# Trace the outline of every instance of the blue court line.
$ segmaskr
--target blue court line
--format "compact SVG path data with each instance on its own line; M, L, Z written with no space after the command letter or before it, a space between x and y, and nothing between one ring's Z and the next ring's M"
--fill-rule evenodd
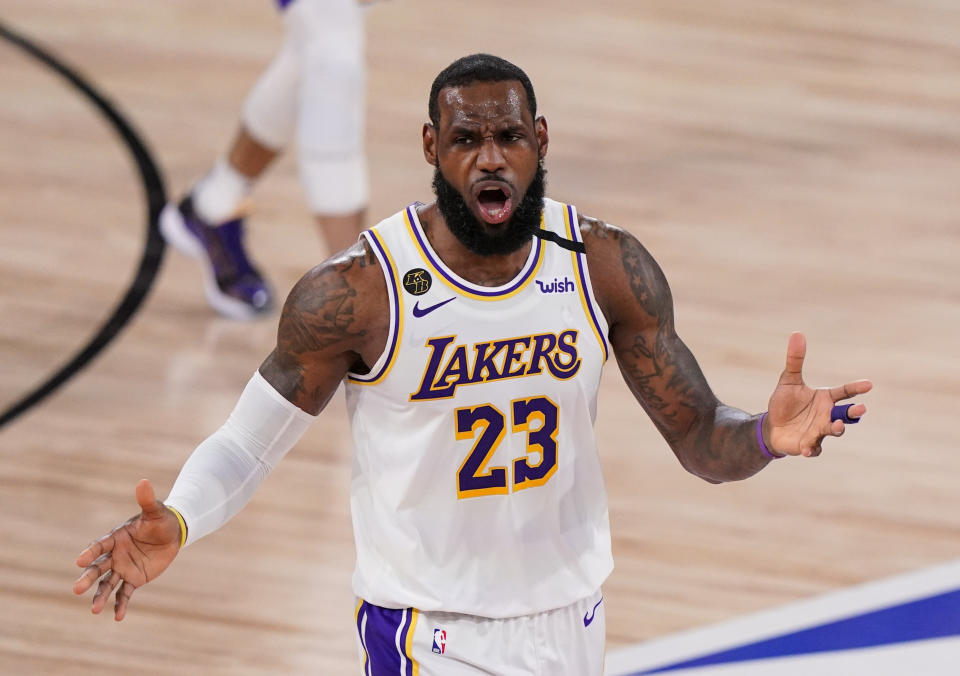
M960 635L960 589L866 613L776 637L645 671L633 672L628 676L640 676L705 666L869 647Z

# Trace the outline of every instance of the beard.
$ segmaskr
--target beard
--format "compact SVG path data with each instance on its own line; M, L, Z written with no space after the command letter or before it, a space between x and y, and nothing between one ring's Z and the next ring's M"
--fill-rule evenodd
M535 176L514 212L498 233L490 233L471 211L461 194L446 180L438 165L434 170L433 189L437 199L437 205L451 232L467 249L476 254L485 256L509 254L523 247L540 227L545 191L545 170L540 160Z

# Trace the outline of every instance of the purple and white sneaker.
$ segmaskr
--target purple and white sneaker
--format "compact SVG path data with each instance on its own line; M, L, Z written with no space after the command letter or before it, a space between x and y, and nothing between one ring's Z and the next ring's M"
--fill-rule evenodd
M178 206L171 203L166 205L160 215L159 228L164 239L178 250L200 261L203 272L205 293L208 303L219 313L232 319L247 320L255 318L270 310L273 305L273 296L269 286L247 256L243 244L243 219L239 218L219 224L209 224L197 215L189 193Z

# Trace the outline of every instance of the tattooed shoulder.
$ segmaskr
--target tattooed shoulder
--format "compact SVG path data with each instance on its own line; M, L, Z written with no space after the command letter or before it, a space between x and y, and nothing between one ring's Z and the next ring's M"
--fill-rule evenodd
M600 220L582 214L578 214L579 227L582 236L585 240L588 238L595 238L601 240L618 240L622 235L624 231L619 227L611 225Z
M359 270L376 263L376 259L364 241L312 269L295 285L283 309L278 336L278 347L293 354L322 350L340 342L347 348L353 339L362 338L367 332L358 320L358 295L363 285L363 273Z
M370 326L370 318L378 308L375 283L380 273L369 268L376 263L376 259L365 242L359 242L351 248L315 267L299 280L287 298L280 318L277 336L277 346L261 367L261 373L283 395L306 410L313 409L318 392L314 382L322 371L325 375L341 371L346 372L360 357L371 334L377 331Z
M586 247L594 288L605 314L612 325L619 318L634 317L637 303L649 319L660 320L667 319L672 307L669 288L658 264L633 234L619 227L580 214L579 225Z

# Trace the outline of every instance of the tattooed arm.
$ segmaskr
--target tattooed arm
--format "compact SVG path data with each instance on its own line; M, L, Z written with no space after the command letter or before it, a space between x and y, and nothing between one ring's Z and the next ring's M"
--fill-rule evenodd
M626 383L665 439L685 469L708 481L717 483L747 478L762 469L769 461L759 449L755 434L757 417L721 403L711 390L694 356L676 333L671 292L660 267L634 236L620 229L582 216L579 222L585 239L594 289L610 327L610 341Z
M247 504L259 484L293 447L331 397L348 369L363 369L363 360L375 359L385 341L387 322L385 281L374 256L364 243L360 243L313 269L299 281L287 298L280 321L277 346L246 386L227 422L198 446L183 467L166 501L179 511L187 525L187 544L221 527Z
M222 526L245 506L259 485L300 438L337 389L338 384L348 370L362 368L363 359L372 359L386 340L386 286L376 260L365 244L360 243L313 269L301 279L289 295L281 315L277 346L247 385L226 423L198 446L183 467L166 501L180 512L186 522L188 544Z
M279 323L277 345L260 367L259 372L284 398L314 416L325 406L348 370L360 370L375 362L384 347L389 327L386 286L382 273L374 255L364 239L335 258L330 259L307 273L294 287L285 303Z
M677 334L674 325L672 297L664 274L647 250L628 232L582 216L579 223L586 243L594 289L610 327L610 341L627 384L686 469L708 481L717 483L748 478L764 467L771 458L762 452L756 435L758 417L722 403L713 395L695 358ZM869 380L860 380L833 387L811 388L804 383L801 372L807 346L803 335L795 332L788 342L786 366L769 401L769 413L763 418L762 433L765 446L776 454L814 457L820 454L822 439L844 434L845 421L833 420L832 409L836 402L867 392L873 387ZM845 415L856 421L867 411L865 405L853 403Z
M297 284L287 300L280 321L277 346L245 388L228 420L194 450L182 469L165 503L157 502L151 483L143 479L135 491L141 512L92 543L77 559L77 565L85 569L73 588L80 595L100 579L93 601L93 613L101 613L109 596L116 590L115 619L122 620L133 592L162 573L177 556L180 548L221 527L245 506L262 480L292 447L333 394L346 372L374 362L383 348L387 333L387 305L385 280L372 253L363 241L314 269Z
M226 422L198 446L183 467L165 503L177 509L185 521L187 544L221 527L247 504L260 483L294 446L332 396L348 369L363 369L363 359L374 359L385 343L387 324L385 281L374 256L364 243L359 243L310 271L291 291L281 315L277 346L250 380Z

